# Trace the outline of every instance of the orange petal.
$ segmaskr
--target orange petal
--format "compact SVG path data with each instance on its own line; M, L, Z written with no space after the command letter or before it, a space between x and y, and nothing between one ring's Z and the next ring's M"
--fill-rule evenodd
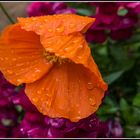
M56 65L50 70L49 74L45 76L41 79L35 82L30 84L26 84L26 89L25 91L27 95L31 101L37 108L37 109L45 115L47 115L51 117L64 117L69 119L74 122L86 117L95 112L98 108L104 95L104 90L98 84L96 77L87 69L81 65L80 64L70 63L65 63L60 65Z
M39 35L43 35L43 34L47 37L51 37L55 35L67 35L74 32L86 32L88 28L92 25L95 20L95 18L85 17L87 16L81 16L73 14L59 14L57 15L42 16L38 17L22 18L18 18L18 20L23 29L27 30L28 31L33 31Z
M44 49L40 43L39 36L38 36L33 32L28 32L24 30L22 30L18 24L17 24L7 27L4 31L0 39L0 69L5 76L8 81L16 85L18 85L22 83L28 83L33 82L40 78L49 70L52 65L48 63L47 62L45 58L43 56L43 51Z
M40 40L43 46L46 50L47 51L53 53L57 56L61 58L67 58L71 60L75 63L77 64L81 64L90 70L96 77L97 80L98 78L98 82L105 91L107 89L107 85L106 84L103 80L101 75L96 64L93 59L91 55L90 48L89 48L87 43L84 37L81 33L74 33L66 36L56 36L48 38L43 35L40 38Z

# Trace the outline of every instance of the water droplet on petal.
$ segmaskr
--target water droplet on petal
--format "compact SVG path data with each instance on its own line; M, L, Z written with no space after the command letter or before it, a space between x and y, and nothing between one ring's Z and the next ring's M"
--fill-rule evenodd
M93 88L93 84L90 82L87 83L87 88L90 90L94 89Z
M39 69L35 69L35 72L41 72L41 70Z
M66 56L62 55L61 58L66 58Z
M46 22L48 22L48 19L43 20Z
M21 63L17 63L19 64L16 64L16 66L23 66L25 64ZM23 68L23 70L24 70L24 69Z
M17 82L21 83L23 81L21 79L17 79Z
M37 18L32 18L33 21L37 20L35 19Z
M48 29L48 32L52 32L52 29Z
M82 57L80 56L77 57L80 59L82 59Z
M15 61L18 59L14 58L11 60Z
M80 45L79 48L83 48L83 45Z
M80 120L81 118L81 116L78 116L73 119L75 121L76 120Z
M5 59L1 58L0 59L2 61Z
M39 90L36 92L39 94L42 92Z
M74 43L78 43L80 41L77 39L72 42Z
M64 48L64 51L68 51L70 49L68 48Z
M94 99L93 98L89 98L89 101L92 106L94 106L96 104Z
M79 104L76 104L76 107L79 107Z
M8 60L8 57L5 57L5 60Z
M78 114L81 114L81 111L78 111Z
M56 31L60 33L64 31L64 26L59 26L61 27L57 27L56 30Z
M7 73L12 74L13 74L13 71L9 70L7 70Z
M71 27L69 28L73 28L75 26L72 22L69 26Z
M34 101L32 102L37 102L39 100L36 98L31 99Z

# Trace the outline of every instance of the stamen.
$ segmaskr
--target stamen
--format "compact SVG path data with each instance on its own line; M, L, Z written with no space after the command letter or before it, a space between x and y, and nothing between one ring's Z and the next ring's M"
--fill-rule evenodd
M43 57L44 55L46 59L51 63L59 63L60 64L70 61L68 58L62 58L57 56L56 57L54 53L49 53L51 52L44 51L43 53Z

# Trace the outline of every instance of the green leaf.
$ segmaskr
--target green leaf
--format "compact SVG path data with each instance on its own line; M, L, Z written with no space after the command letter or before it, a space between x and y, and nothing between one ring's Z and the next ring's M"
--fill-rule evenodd
M98 53L101 55L107 56L108 52L107 51L107 47L106 46L102 46L98 49Z
M18 112L22 112L23 110L22 106L20 105L16 105L15 107Z
M134 97L133 101L133 105L139 107L140 107L140 93L139 93Z
M123 111L128 110L129 106L127 102L124 98L121 98L120 103L120 109Z
M102 106L98 111L98 114L103 114L101 115L106 114L112 114L117 113L115 112L119 110L119 108L118 107L107 105Z
M13 121L10 119L2 119L1 122L4 126L9 126L13 125Z
M140 126L136 126L128 125L125 127L125 135L128 137L132 137L135 138L133 137L137 138L140 137Z
M114 100L113 100L108 96L107 95L104 101L107 105L114 106L115 105Z
M79 8L75 10L77 11L77 13L81 15L85 15L88 16L92 15L93 12L87 9Z
M140 109L132 106L133 105L129 105L125 99L123 97L120 101L120 108L122 116L121 114L121 116L125 121L127 124L134 125L138 124L140 121L140 117L138 117L140 114Z
M111 84L119 78L124 72L124 70L122 70L120 71L114 72L104 77L104 80L109 84Z
M23 84L20 85L15 88L15 91L18 92L23 88Z
M120 16L123 16L127 14L128 12L128 10L123 8L123 9L118 10L118 13L116 13Z

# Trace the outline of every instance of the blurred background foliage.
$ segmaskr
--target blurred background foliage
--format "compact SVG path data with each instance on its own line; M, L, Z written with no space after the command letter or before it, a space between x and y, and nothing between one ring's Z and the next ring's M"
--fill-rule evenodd
M98 28L98 22L97 25L93 30L97 27L96 32L101 32L101 35L105 35L103 40L99 40L94 37L89 41L89 45L91 49L92 54L102 74L105 81L109 84L109 88L104 99L102 104L100 108L97 112L98 117L103 120L107 120L111 118L118 120L122 125L124 129L124 133L125 137L140 137L140 77L140 23L139 25L140 18L140 14L138 7L131 6L126 4L120 3L115 2L116 6L116 11L109 13L108 8L106 13L102 13L102 6L106 7L106 5L110 5L111 8L114 4L92 3L93 4L82 2L64 2L70 7L76 9L76 13L81 15L92 16L98 18L104 18L107 13L109 18L113 18L113 16L117 14L120 18L121 21L124 16L129 18L130 21L133 16L137 16L135 21L131 25L124 28L122 27L118 29L117 27L119 24L112 28L111 23L112 22L100 25L101 28ZM13 19L15 20L17 16L24 16L28 16L25 9L28 3L21 3L16 3L19 5L13 7L16 9L11 12L10 9L7 9ZM0 10L1 15L0 20L1 24L0 27L1 29L8 24L8 21ZM122 35L122 36L126 38L120 39L121 35L116 31L122 30L121 34L126 32L126 34ZM118 34L117 38L113 36L112 31L116 35ZM20 11L17 15L13 15L13 13L17 13L15 12ZM131 32L131 35L127 36L130 33L127 33L128 30ZM9 7L10 5L6 5L4 2L5 7ZM96 38L99 34L95 34ZM15 4L12 4L11 3L11 7ZM135 11L136 7L138 10Z

